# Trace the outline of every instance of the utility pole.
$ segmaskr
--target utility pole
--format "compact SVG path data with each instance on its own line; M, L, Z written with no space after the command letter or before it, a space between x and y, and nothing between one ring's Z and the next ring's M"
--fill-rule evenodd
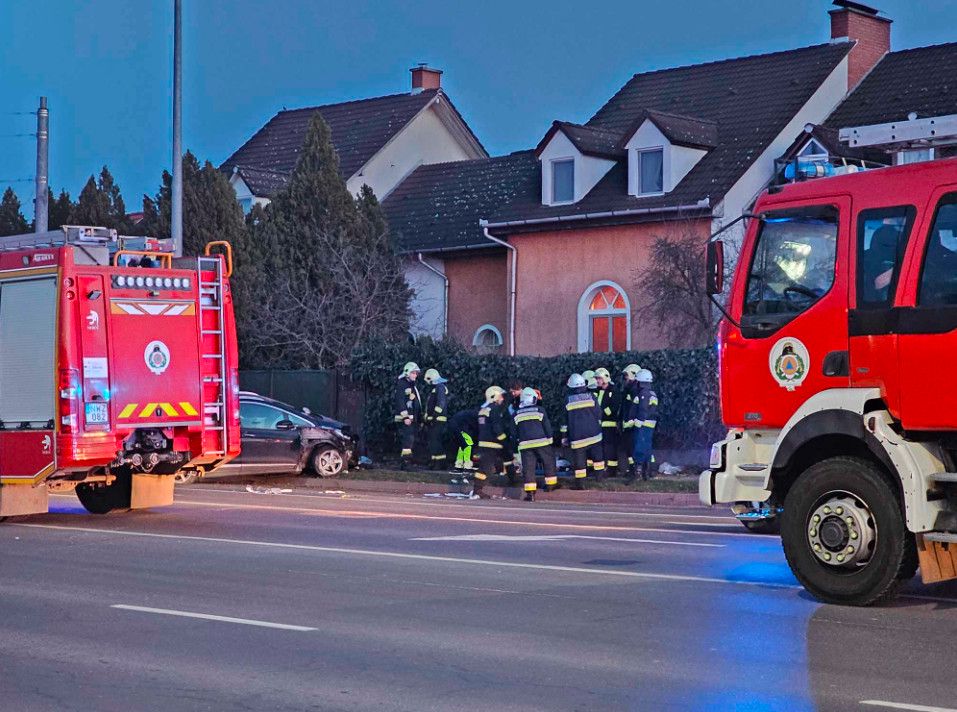
M174 48L173 71L173 167L171 191L171 236L176 257L182 256L183 248L182 201L182 50L182 0L174 0Z
M37 114L37 150L35 188L35 233L42 233L48 231L48 151L49 129L49 114L47 106L47 97L40 97L40 102Z

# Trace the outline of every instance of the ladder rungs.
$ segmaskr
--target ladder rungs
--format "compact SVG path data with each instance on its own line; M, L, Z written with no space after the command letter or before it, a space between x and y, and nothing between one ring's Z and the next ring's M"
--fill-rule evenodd
M223 331L219 330L203 330L202 329L201 334L206 335L221 335Z
M223 358L223 354L219 353L221 354L205 354L204 353L203 358Z

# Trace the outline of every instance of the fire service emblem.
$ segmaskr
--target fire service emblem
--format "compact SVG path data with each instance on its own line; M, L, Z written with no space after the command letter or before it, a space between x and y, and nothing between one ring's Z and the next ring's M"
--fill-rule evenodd
M161 341L152 341L146 347L144 354L145 363L152 373L159 375L166 371L170 363L170 352L167 346Z
M807 348L800 340L790 337L786 337L779 340L772 348L770 353L769 364L772 376L780 386L792 391L802 384L808 374L809 356Z

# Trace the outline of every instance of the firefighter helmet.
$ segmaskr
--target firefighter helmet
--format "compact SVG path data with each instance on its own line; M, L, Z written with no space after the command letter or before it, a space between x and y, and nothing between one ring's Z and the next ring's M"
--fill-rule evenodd
M611 381L611 376L609 370L603 367L601 367L595 370L595 376L605 379L607 381Z
M487 402L494 402L499 396L504 395L505 391L501 387L497 386L492 386L487 389L485 393L485 397Z
M597 389L596 371L591 370L587 370L582 373L582 377L585 379L587 387L590 389Z
M653 382L653 375L651 371L647 369L640 369L636 375L635 380L640 383L649 383L649 384Z
M641 368L638 364L630 364L625 367L623 372L628 380L634 380Z
M524 407L535 405L537 401L538 397L536 390L530 387L527 387L522 390L520 398L520 405Z
M427 384L433 385L439 383L443 383L445 379L442 379L438 370L434 368L431 368L426 371L424 375L424 379Z
M572 373L567 382L567 388L580 388L586 386L586 382L583 376L577 373Z
M409 362L405 364L402 373L403 376L408 376L412 373L419 373L421 369L419 367L415 362Z

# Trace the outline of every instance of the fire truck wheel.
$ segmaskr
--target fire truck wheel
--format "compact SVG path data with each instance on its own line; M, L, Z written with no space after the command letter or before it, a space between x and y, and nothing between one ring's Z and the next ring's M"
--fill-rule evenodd
M312 470L317 476L325 478L335 477L341 474L345 468L345 461L341 453L337 448L330 446L324 447L317 447L311 457L310 465Z
M88 512L95 514L104 514L117 509L129 509L131 501L131 476L120 476L116 478L113 483L107 486L90 483L76 485L76 494L81 503Z
M823 602L848 605L866 606L891 598L911 562L914 544L913 537L906 529L895 484L883 470L867 460L851 457L834 457L815 464L800 475L789 491L781 524L783 548L790 567L800 582L810 593Z

